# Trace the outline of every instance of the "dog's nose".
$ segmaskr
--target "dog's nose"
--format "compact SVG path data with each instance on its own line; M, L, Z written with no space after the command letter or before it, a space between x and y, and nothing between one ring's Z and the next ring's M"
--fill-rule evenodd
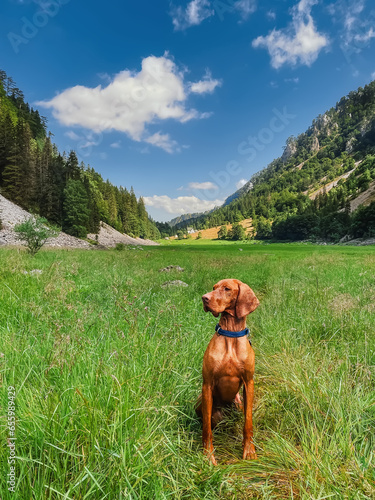
M202 296L202 300L205 304L206 303L209 301L209 297L208 294Z

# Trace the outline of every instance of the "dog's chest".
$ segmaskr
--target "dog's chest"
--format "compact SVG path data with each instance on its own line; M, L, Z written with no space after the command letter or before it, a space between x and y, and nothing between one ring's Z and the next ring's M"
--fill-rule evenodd
M225 341L227 340L222 338L207 349L207 360L209 363L215 377L229 376L230 377L240 377L249 363L249 358L247 349L240 345Z

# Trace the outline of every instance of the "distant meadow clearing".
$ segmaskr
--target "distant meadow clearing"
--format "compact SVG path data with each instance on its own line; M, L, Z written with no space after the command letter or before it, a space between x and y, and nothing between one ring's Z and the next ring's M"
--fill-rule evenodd
M248 243L209 244L201 241L196 244L167 243L163 246L119 251L43 250L32 259L22 250L0 249L0 350L1 402L0 499L117 499L364 499L375 498L375 401L374 378L375 354L375 249L370 247L347 247L294 244L255 245ZM202 453L200 425L193 408L201 389L201 370L203 354L218 320L202 311L201 296L222 278L236 278L252 286L262 305L247 319L256 356L254 426L257 461L241 460L242 414L230 412L213 433L218 467L212 467ZM15 446L14 493L9 491L11 443ZM163 282L182 279L189 287L162 287ZM10 420L13 401L15 409L14 441L10 441ZM185 271L158 272L168 265L180 265Z

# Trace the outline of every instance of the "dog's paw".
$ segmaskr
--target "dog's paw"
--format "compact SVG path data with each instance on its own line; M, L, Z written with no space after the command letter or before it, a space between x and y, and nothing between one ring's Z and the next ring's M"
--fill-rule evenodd
M254 447L250 447L249 449L245 450L244 449L243 455L243 459L246 460L253 460L257 459L257 455Z

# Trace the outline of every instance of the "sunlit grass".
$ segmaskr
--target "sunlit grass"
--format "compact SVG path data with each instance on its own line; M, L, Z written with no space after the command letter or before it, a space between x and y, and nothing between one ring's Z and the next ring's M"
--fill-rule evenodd
M8 494L6 483L8 448L1 447L1 499L212 499L283 498L324 499L365 499L375 497L374 454L375 395L374 386L375 345L374 337L375 251L371 248L318 247L305 245L199 244L191 245L174 244L142 250L110 251L41 251L34 259L16 250L0 250L0 312L1 440L6 443L7 386L14 385L17 391L16 408L17 494ZM203 312L200 298L217 280L233 276L251 285L262 304L248 319L256 360L254 427L258 461L241 461L242 416L231 412L215 431L214 440L219 467L211 467L201 452L201 426L194 413L194 404L200 391L202 356L214 329L215 318ZM161 288L161 283L177 279L185 281L189 288ZM171 264L182 266L185 272L159 273L159 269ZM42 274L23 274L34 269L42 269Z

